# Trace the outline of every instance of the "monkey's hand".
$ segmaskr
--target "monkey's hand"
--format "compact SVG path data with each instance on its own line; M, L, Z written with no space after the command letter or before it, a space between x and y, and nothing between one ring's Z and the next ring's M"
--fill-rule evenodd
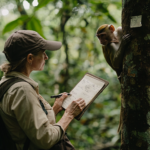
M111 50L111 54L110 58L112 66L113 66L114 70L120 69L121 65L122 67L123 56L124 58L124 53L126 49L126 48L129 43L131 39L131 35L129 34L127 34L123 36L122 39L121 43L119 47L119 49L115 49L115 47Z
M126 47L128 43L129 43L131 39L131 35L129 34L127 34L122 37L121 45L119 45L123 48Z

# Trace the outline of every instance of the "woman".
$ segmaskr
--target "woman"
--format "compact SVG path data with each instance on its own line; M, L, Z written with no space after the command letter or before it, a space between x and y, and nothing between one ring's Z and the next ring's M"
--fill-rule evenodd
M24 80L26 82L20 82L16 83L10 87L3 97L2 101L0 104L0 114L12 138L15 143L18 150L23 150L24 144L29 137L30 142L28 150L49 149L58 143L64 136L64 134L68 126L73 119L75 117L82 111L85 106L85 103L83 99L79 99L72 102L65 111L61 119L56 123L55 117L62 109L62 104L67 95L66 93L63 93L61 97L56 99L56 100L52 108L39 93L38 84L30 78L29 79L30 74L34 69L39 71L43 70L45 62L48 58L44 50L51 50L51 51L59 49L61 46L61 42L52 41L48 41L44 39L36 32L28 30L20 30L13 33L7 40L3 51L6 57L10 64L5 64L1 66L1 70L5 73L0 82L0 86L6 81L15 77L18 77ZM46 115L42 108L42 104L46 110Z

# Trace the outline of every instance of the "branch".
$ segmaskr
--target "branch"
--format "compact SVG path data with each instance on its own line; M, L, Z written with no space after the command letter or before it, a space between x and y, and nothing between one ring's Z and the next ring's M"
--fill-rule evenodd
M25 10L22 5L22 3L18 0L16 0L17 7L19 12L21 16L23 15L27 15L26 11ZM25 30L26 30L26 22L24 22L22 26L22 29Z

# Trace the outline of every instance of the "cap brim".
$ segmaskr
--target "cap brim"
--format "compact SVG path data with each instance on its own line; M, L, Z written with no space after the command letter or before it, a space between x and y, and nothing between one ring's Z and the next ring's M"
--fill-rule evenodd
M45 40L45 44L43 45L43 49L53 51L60 49L62 45L62 43L57 41L51 41Z

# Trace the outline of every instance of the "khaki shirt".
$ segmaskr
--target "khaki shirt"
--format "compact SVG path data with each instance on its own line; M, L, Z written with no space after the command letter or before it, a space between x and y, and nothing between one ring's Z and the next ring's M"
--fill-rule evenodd
M57 125L56 123L54 111L47 101L40 95L39 94L38 84L34 81L21 73L17 72L12 72L4 76L3 75L1 82L0 80L0 85L5 81L13 77L18 77L23 79L27 81L28 82L18 82L11 86L5 94L1 103L0 104L0 114L12 138L15 142L18 150L22 150L27 137L30 139L30 143L29 150L48 149L50 148L59 141L62 137L64 133L64 131L61 126ZM39 98L40 98L44 105L48 113L48 115L45 114L39 102Z

